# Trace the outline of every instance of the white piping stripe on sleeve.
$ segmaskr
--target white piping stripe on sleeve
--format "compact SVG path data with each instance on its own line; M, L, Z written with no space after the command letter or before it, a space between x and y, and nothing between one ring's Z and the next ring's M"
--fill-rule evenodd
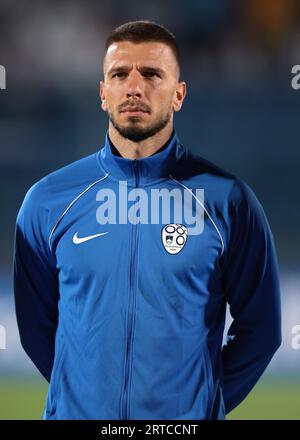
M207 210L204 205L194 194L191 190L182 183L177 180L170 174L170 178L189 191L196 200L202 207L206 213L212 223L218 234L220 239L222 248L219 258L221 257L225 249L224 242L224 241L220 232L216 224Z
M52 251L51 246L51 240L54 232L60 222L65 215L75 202L84 194L91 188L99 182L105 179L108 175L108 172L105 176L100 179L99 179L91 184L74 199L67 207L61 215L55 224L51 231L49 236L48 243L50 251Z

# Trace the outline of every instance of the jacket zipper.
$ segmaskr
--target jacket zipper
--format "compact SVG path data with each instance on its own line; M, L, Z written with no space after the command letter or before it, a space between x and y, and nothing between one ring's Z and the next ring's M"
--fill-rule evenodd
M135 290L136 264L137 242L137 229L138 223L136 224L132 224L133 232L133 236L131 246L131 254L130 277L130 291L128 316L127 335L126 357L125 360L125 376L123 398L123 403L122 407L123 411L123 415L122 419L127 420L129 416L128 406L129 382L130 361L131 347L133 321L133 317L135 298ZM135 187L137 188L139 185L139 167L138 160L135 159L132 164L135 178Z

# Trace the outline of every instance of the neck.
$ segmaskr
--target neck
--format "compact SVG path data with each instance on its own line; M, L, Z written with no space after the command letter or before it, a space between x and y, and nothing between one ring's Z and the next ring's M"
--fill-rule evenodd
M118 151L122 157L130 159L139 159L153 155L157 151L166 143L171 136L173 129L172 124L168 124L165 128L153 136L139 142L134 142L120 135L120 134L110 123L108 133L111 141Z

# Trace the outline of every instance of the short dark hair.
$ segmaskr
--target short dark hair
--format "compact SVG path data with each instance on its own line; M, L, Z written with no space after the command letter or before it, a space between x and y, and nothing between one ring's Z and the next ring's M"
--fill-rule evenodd
M134 21L128 22L114 29L105 42L104 59L110 45L115 42L127 41L138 44L144 42L160 42L164 43L170 47L176 59L180 71L180 55L179 48L173 33L172 33L163 26L152 21L144 20Z

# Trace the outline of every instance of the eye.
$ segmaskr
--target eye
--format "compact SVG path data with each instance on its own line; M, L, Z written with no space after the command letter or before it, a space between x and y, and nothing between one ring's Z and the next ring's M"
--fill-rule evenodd
M126 76L126 72L117 72L111 76L113 77L111 78L117 77L121 78Z
M159 78L160 78L160 76L157 72L153 71L146 71L148 72L144 72L143 75L146 77L151 78L155 76Z

